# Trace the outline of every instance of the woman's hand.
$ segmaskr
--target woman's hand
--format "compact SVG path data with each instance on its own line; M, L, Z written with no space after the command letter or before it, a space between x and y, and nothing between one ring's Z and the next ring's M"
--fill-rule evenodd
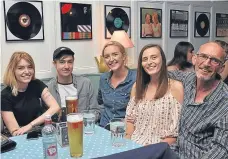
M22 127L17 130L18 131L13 132L13 134L11 135L15 136L22 135L32 129L32 125L30 124L27 125Z
M125 136L126 139L131 139L131 135L127 134Z

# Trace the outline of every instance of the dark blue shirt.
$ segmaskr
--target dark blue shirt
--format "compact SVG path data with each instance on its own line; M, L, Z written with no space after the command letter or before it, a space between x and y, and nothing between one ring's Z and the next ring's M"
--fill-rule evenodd
M112 75L112 72L108 72L101 75L98 93L98 101L99 105L103 105L103 109L104 109L101 114L100 125L104 127L105 126L109 123L111 119L116 118L124 118L125 116L127 104L128 104L132 87L136 80L136 72L135 70L131 70L129 69L126 79L115 88L111 85L110 79Z

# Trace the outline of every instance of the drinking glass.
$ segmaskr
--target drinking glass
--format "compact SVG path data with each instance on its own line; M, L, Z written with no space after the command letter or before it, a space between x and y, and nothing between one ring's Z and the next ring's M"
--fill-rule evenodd
M84 110L83 113L84 131L84 133L87 134L94 134L95 130L95 112L92 110Z
M67 115L67 119L68 135L69 143L70 153L71 157L81 157L83 154L83 115L80 113L71 113Z
M72 113L77 113L78 111L78 96L76 95L70 95L65 97L66 105L66 112L67 114Z
M113 146L118 147L125 145L125 137L124 139L125 133L125 123L124 119L120 118L115 118L111 120L110 123L111 138L111 142Z

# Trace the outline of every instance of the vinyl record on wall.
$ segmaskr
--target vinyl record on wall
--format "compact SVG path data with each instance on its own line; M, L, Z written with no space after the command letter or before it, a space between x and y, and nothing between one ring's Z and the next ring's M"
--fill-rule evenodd
M105 38L107 39L111 38L111 36L115 30L125 30L125 31L129 36L130 37L131 28L130 23L130 7L118 6L113 6L105 5Z
M210 13L204 13L196 12L195 17L195 37L206 37L210 36Z
M44 40L43 21L42 2L38 1L34 2L22 2L4 1L5 18L6 34L6 41L15 41L36 40Z
M122 9L120 8L115 8L111 10L108 14L106 18L106 26L110 34L114 34L112 33L116 30L125 30L127 32L129 28L129 19L126 12Z
M61 39L64 40L79 40L92 39L92 8L91 4L71 3L60 3L61 17Z

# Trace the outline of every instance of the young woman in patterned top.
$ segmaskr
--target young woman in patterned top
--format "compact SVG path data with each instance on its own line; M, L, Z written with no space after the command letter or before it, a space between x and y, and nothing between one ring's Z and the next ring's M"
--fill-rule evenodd
M157 45L149 44L144 47L141 51L139 56L137 73L136 84L134 84L131 94L131 98L128 104L126 113L127 127L126 133L126 137L131 139L139 144L145 145L152 144L160 142L166 142L170 144L175 142L176 140L178 129L178 122L182 101L183 103L183 88L182 83L174 80L168 79L167 75L166 60L165 55L161 47Z

